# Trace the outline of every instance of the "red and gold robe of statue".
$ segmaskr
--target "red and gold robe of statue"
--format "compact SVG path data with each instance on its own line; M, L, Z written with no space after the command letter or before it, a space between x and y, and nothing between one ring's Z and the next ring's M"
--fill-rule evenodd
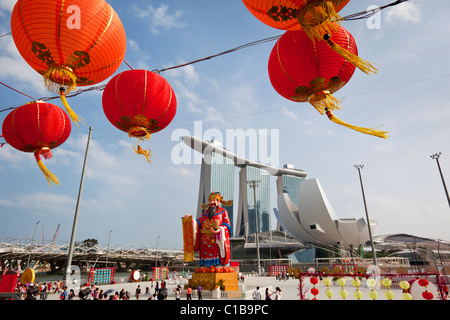
M230 244L231 224L228 215L227 210L219 206L210 220L208 216L208 209L203 211L201 216L194 222L195 246L194 250L199 252L199 265L208 267L212 266L221 265L225 266L229 265L230 259ZM219 233L213 233L210 231L210 227L219 228Z

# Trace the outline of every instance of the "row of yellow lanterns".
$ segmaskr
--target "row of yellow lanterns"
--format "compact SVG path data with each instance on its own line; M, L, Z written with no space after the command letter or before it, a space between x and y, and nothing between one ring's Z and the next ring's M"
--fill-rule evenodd
M378 292L374 290L377 283L374 278L367 278L366 283L367 287L371 289L369 292L369 297L375 301L378 297ZM385 295L386 299L391 300L394 298L394 293L390 289L393 281L389 278L383 278L381 281L382 285L387 288ZM404 300L412 300L412 295L408 292L410 285L408 281L404 280L399 282L399 286L403 289L402 298ZM339 294L344 300L348 297L348 292L344 288L347 283L346 279L341 277L337 281L338 286L341 287ZM356 289L354 293L355 298L359 300L363 297L363 293L358 289L361 285L361 281L357 278L353 278L351 282ZM334 294L330 287L332 281L328 276L321 281L327 288L324 293L330 300ZM315 277L311 277L310 281L314 286L311 290L311 292L314 296L313 300L317 300L317 295L319 294L319 290L315 286L319 280Z

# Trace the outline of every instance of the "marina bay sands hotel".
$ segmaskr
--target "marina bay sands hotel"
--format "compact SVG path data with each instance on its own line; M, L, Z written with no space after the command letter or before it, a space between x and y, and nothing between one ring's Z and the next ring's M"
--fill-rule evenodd
M183 140L188 146L203 154L201 169L197 217L201 214L201 205L207 202L211 191L220 192L224 200L232 200L233 204L227 208L232 224L234 236L248 235L255 232L255 204L254 193L247 181L258 181L259 183L255 190L259 232L270 231L271 223L270 218L272 210L270 199L270 177L271 173L278 176L278 189L282 188L286 190L296 198L300 181L306 177L306 171L294 169L287 165L282 169L266 165L240 157L224 148L220 142L216 141L207 142L194 137L184 136ZM239 198L237 203L234 198L235 172L236 167L240 168L239 177ZM234 217L234 208L237 204L237 217Z
M220 142L214 141L206 141L190 136L185 136L181 138L185 144L203 155L200 176L197 218L202 213L201 205L207 203L210 192L220 192L225 201L232 200L232 205L227 208L233 228L232 233L233 237L247 236L256 232L256 223L258 223L258 232L271 231L271 215L273 211L277 219L277 230L283 230L301 242L336 247L356 248L369 240L368 221L364 218L357 219L353 218L339 219L327 199L317 179L306 179L307 173L290 165L285 165L281 168L264 164L241 157L224 148ZM277 206L272 207L270 201L271 195L270 176L276 177ZM235 202L235 180L236 168L239 168L238 198ZM370 218L370 228L373 233L378 224ZM252 186L253 182L257 182L257 186ZM257 220L255 214L255 201L256 206Z

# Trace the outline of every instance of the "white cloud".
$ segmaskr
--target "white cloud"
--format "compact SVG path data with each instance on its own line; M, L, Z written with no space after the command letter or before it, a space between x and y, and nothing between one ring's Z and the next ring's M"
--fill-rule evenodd
M298 120L297 113L294 112L290 110L285 107L282 108L282 113L289 118L293 119L292 120L296 121Z
M65 195L59 195L52 192L33 192L35 193L19 194L15 196L10 199L0 199L0 205L7 206L13 208L22 209L26 209L40 215L46 215L57 214L59 215L67 213L73 213L74 203L75 205L75 199L69 196ZM66 208L68 209L61 209Z
M417 23L421 21L421 13L418 6L413 2L408 1L396 6L392 7L387 13L385 17L385 22L391 25L395 25L398 23L404 24L413 23Z
M181 21L181 19L183 12L182 10L178 10L173 13L169 13L169 8L166 4L162 4L157 8L150 5L146 9L142 10L141 8L137 9L138 13L136 15L137 17L146 19L149 18L148 22L150 23L150 29L152 33L156 34L161 32L161 29L166 29L181 28L185 25Z

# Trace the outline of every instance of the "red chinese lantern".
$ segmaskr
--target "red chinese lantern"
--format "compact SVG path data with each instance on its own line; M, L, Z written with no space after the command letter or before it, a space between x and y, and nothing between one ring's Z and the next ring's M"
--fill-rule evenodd
M139 141L150 138L151 134L155 133L165 128L173 119L176 113L176 108L177 102L175 94L169 83L161 76L153 72L145 70L129 70L118 74L111 79L106 86L103 93L102 101L104 113L110 122L118 129L128 133L130 137L134 137L139 139ZM143 150L139 144L134 149L136 153L145 155L149 163L151 154L150 150Z
M423 278L422 278L418 280L418 284L423 287L427 287L429 285L429 281L427 279Z
M243 0L244 5L256 18L267 25L277 29L288 30L298 30L302 29L311 37L321 38L326 33L330 33L336 30L336 25L331 23L342 20L338 13L341 9L345 7L350 0Z
M433 293L427 290L426 290L422 293L422 297L427 300L432 300L434 297Z
M62 109L55 105L48 103L37 101L22 106L14 110L6 116L3 122L2 129L3 136L7 143L16 149L25 152L33 152L36 160L50 186L52 181L56 184L60 184L58 180L45 166L41 160L41 155L44 159L48 159L52 157L51 150L64 143L69 136L71 131L71 123L69 117Z
M313 300L317 300L317 296L319 293L319 289L315 288L317 287L312 287L314 288L311 288L311 293L314 297Z
M287 31L277 42L271 52L268 63L269 78L274 89L282 96L292 101L301 102L308 102L322 114L326 113L330 120L339 124L364 133L386 138L386 132L367 128L357 127L344 122L334 116L331 111L340 108L340 101L334 98L332 94L344 86L351 78L355 70L355 65L338 53L325 41L312 41L305 32L301 31ZM328 40L335 46L349 52L356 57L358 53L356 43L352 35L344 27L339 27L338 31L334 32Z
M11 31L16 46L22 56L31 67L43 76L46 88L60 94L61 99L72 120L76 123L80 120L67 103L64 95L77 86L86 86L98 83L109 77L117 70L124 58L126 49L126 36L122 23L113 8L103 0L18 0L13 10L11 18Z

